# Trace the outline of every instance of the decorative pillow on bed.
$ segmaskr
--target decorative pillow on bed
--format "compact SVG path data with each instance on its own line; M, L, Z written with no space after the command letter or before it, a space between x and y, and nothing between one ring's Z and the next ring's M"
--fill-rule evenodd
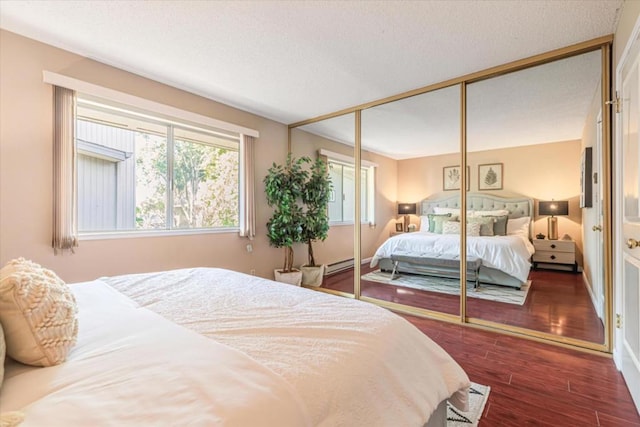
M461 223L458 221L445 221L443 224L443 234L461 234ZM466 232L468 236L480 236L480 232L481 224L479 223L468 223Z
M433 210L435 214L440 215L444 215L448 214L458 216L460 215L460 210L461 209L457 208L456 208L434 207Z
M13 412L0 413L0 427L16 427L23 422L25 417L23 413L19 411L11 411Z
M527 238L529 237L529 233L530 217L520 217L522 218L509 219L507 223L507 235L522 235Z
M444 214L440 215L436 214L428 214L429 231L438 234L442 234L442 226L445 221L450 221L456 218L450 214Z
M3 331L1 325L0 326L0 387L1 389L4 375L4 364L6 353L6 343L5 343Z
M509 211L505 209L500 209L502 210L477 210L473 212L475 212L475 216L500 216L509 215Z
M54 273L33 262L21 258L10 262L0 270L0 323L3 327L6 344L7 355L22 363L35 366L51 366L64 362L69 351L76 343L78 330L76 301L68 286Z
M493 236L494 234L493 228L495 221L495 217L489 216L487 217L476 217L468 218L467 221L468 224L476 223L480 224L480 236Z
M485 216L488 217L494 218L493 231L494 235L499 236L505 236L507 233L507 226L508 218L507 214L502 216Z

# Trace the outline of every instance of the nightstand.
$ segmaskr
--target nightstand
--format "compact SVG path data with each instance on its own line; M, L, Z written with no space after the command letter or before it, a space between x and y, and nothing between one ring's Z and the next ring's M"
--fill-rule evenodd
M392 237L400 234L404 234L407 232L401 231L403 232L395 231L393 232L391 232L390 235Z
M575 241L571 240L559 240L533 239L533 243L535 250L533 257L533 269L539 268L539 264L544 264L544 268L560 270L566 270L566 267L570 267L572 272L577 273L577 266L575 252Z

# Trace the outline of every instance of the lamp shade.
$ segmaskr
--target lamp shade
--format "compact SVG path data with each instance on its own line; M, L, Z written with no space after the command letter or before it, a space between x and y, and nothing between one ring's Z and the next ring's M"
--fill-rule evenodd
M407 215L416 214L416 203L398 203L398 214L401 215Z
M538 207L538 215L542 216L546 216L569 215L568 201L540 201Z

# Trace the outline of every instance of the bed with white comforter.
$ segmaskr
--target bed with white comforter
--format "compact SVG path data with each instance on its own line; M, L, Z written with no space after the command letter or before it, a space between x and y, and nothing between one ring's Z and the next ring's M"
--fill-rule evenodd
M533 199L523 195L506 196L484 193L466 192L467 217L507 215L506 235L480 236L467 235L467 255L480 258L482 262L479 272L479 282L484 283L519 288L527 281L531 265L530 259L535 250L530 241L531 235L531 219L533 215ZM389 257L394 251L399 250L418 253L431 253L449 255L460 257L460 233L448 234L438 234L428 231L429 227L426 215L451 213L454 222L460 215L460 193L449 194L445 192L428 197L420 202L421 222L421 231L396 235L389 239L378 248L371 260L371 266L392 272L393 263ZM433 274L438 273L437 269L404 262L399 262L398 272L421 274Z
M445 351L401 317L379 307L364 302L338 297L221 269L199 268L105 278L70 286L78 302L79 340L63 364L44 368L8 362L0 395L2 411L23 410L26 416L23 426L156 426L423 426L445 399L462 409L467 405L469 380L461 368Z
M536 250L526 236L519 234L517 235L495 236L467 236L467 256L474 256L482 259L482 268L499 270L516 279L521 283L526 282L531 267L530 258ZM391 237L377 249L371 261L371 267L376 267L381 259L389 258L395 251L405 251L421 253L431 253L460 256L460 236L456 234L439 234L423 231L410 233L404 233Z

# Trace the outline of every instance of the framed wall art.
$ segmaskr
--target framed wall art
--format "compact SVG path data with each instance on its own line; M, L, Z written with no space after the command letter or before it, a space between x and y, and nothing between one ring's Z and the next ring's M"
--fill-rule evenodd
M447 191L452 190L460 190L461 186L461 168L458 164L458 166L449 166L443 168L443 190ZM469 192L470 174L470 169L471 168L467 167L467 183L466 188Z
M494 163L492 164L486 164L478 165L478 188L480 191L485 190L499 190L503 189L503 163Z

